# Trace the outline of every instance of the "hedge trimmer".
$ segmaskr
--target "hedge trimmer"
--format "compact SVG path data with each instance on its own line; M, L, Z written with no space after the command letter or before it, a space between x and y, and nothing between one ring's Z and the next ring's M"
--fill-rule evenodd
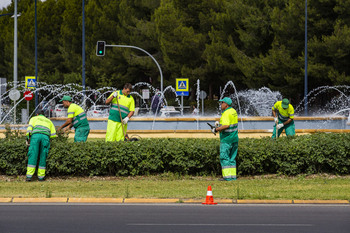
M210 123L206 123L210 126L211 130L216 128L216 127L210 124ZM212 131L215 136L216 136L216 133Z

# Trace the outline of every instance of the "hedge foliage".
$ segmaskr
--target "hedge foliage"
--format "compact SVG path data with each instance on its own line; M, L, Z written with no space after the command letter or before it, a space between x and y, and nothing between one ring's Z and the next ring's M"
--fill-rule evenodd
M156 174L168 172L179 174L202 175L221 175L221 170L219 160L219 139L144 139L134 142L121 142L107 143L100 141L81 143L68 142L64 137L52 141L47 163L47 174L51 176L71 175L78 176L107 175L126 176ZM273 140L269 138L254 139L250 138L240 139L237 161L237 170L239 175L278 174L289 175L325 173L340 174L350 174L350 134L322 134L299 136L291 138L284 137ZM0 140L0 174L13 175L23 175L26 171L26 156L27 150L24 137L11 137Z

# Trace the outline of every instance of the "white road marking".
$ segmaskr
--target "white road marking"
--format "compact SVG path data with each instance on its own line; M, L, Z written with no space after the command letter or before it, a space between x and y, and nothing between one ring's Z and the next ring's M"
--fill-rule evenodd
M185 224L187 223L179 224L166 224L148 223L131 223L126 225L137 226L268 226L285 227L283 226L292 227L309 227L314 226L311 224L209 224L205 223L201 224Z

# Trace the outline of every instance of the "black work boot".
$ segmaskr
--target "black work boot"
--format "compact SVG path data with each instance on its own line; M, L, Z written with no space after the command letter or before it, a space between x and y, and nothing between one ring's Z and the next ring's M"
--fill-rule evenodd
M28 182L32 181L30 180L32 179L28 177L27 176L25 181Z

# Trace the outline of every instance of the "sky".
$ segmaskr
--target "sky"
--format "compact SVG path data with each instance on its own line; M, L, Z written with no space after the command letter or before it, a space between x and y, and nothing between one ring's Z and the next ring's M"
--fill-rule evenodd
M1 9L8 6L9 5L10 5L13 0L0 0L0 9ZM21 0L17 0L17 8L18 6L18 5L20 1Z
M9 4L10 6L11 0L0 0L0 9L1 9L8 6Z

